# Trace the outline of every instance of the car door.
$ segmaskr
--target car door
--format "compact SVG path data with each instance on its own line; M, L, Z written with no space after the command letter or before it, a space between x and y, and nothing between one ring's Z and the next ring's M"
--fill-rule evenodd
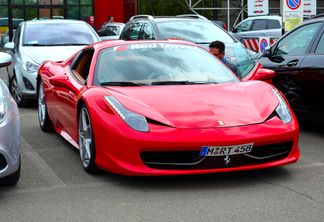
M282 33L282 30L281 25L279 21L275 19L268 19L267 22L267 35L265 36L269 36L269 37L277 39L281 37Z
M324 113L324 100L321 98L324 98L324 37L324 32L322 26L322 31L314 43L312 49L311 53L307 55L300 65L301 70L299 80L300 78L300 90L301 102L298 108L300 111L311 112Z
M76 110L79 97L82 90L87 87L86 81L88 76L91 62L93 55L94 49L86 49L79 53L79 54L72 63L68 69L67 67L66 74L69 79L67 84L70 86L64 88L60 88L56 90L55 95L57 104L56 104L60 111L57 115L60 123L67 133L73 138L77 138L77 129L78 123Z
M295 107L300 105L300 89L303 83L302 76L301 64L305 58L307 54L309 54L316 38L318 34L321 23L311 23L302 26L294 30L285 36L276 43L270 50L270 55L267 55L267 57L262 57L259 61L264 67L276 71L277 75L273 81L274 85L282 91L289 101L291 105Z
M246 36L254 37L265 36L269 36L269 33L267 29L267 20L265 19L256 19L254 20L253 20L250 31L246 32L245 35Z
M243 21L234 28L233 31L234 34L237 39L241 40L241 38L247 36L251 28L251 27L253 20L247 20Z

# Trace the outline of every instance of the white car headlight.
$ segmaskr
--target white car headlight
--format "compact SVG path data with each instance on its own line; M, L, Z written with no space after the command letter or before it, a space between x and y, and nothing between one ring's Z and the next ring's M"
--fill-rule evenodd
M287 123L291 122L292 118L291 114L285 100L284 99L278 91L278 90L274 88L273 90L277 97L278 97L279 103L278 107L276 108L276 112L279 117L282 121L283 123Z
M28 72L37 72L40 65L35 62L30 58L27 56L25 56L25 59L23 61L23 68Z
M120 116L132 129L142 132L148 132L149 130L148 124L145 117L135 113L127 109L117 100L112 96L104 96L104 97L106 100L114 109Z

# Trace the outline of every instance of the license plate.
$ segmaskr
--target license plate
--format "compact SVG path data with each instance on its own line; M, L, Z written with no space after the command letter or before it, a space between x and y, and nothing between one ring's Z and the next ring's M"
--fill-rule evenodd
M200 153L201 158L202 157L207 156L221 156L234 155L243 154L251 152L253 145L253 143L247 143L249 144L244 144L228 146L202 146Z

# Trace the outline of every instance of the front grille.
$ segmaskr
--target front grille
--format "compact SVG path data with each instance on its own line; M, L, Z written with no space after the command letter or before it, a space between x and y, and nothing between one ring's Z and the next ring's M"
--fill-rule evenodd
M227 165L225 162L225 156L211 157L199 157L200 150L192 151L144 151L140 153L141 158L145 165L151 168L158 169L205 169L226 168L244 166L259 164L263 164L269 162L279 160L287 157L290 152L292 148L293 142L286 142L284 143L274 144L258 146L254 146L251 152L247 154L233 155L229 156L230 161Z
M153 151L154 152L142 152L141 155L142 161L147 164L154 164L156 163L162 165L162 164L167 165L193 165L200 162L203 158L199 156L200 151L161 151L157 152Z
M1 153L0 156L0 171L4 169L7 165L7 162L5 158Z

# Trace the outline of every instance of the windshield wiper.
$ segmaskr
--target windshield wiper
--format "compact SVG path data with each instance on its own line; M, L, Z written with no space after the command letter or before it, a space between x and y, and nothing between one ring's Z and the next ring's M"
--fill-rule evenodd
M63 43L61 44L54 44L50 46L81 46L91 44L89 43Z
M31 43L29 44L23 44L23 46L50 46L52 45L44 44L35 43Z
M203 84L217 84L217 82L201 81L154 81L156 82L151 82L151 85L186 85Z
M106 82L101 82L100 85L103 86L142 86L147 84L132 82L126 81L118 82L114 82L108 81Z
M212 42L194 42L197 44L210 44Z

